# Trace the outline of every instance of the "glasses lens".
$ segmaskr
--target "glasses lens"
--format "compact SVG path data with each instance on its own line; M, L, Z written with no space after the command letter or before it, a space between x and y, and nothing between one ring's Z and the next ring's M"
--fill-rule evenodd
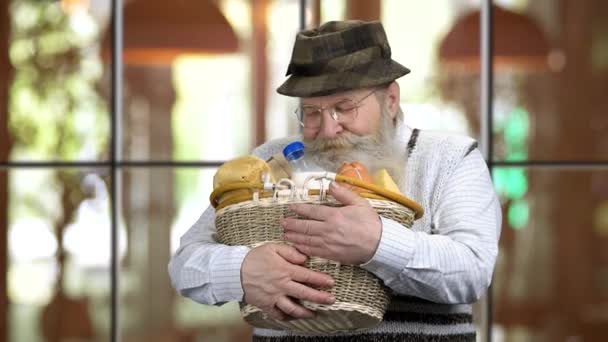
M350 122L355 119L357 111L357 103L351 100L345 100L336 104L334 108L337 115L338 121L344 123Z
M343 113L347 113L356 109L357 105L354 101L350 100L343 100L336 104L335 107L336 111L342 112Z
M301 123L304 127L311 128L315 128L320 126L321 118L321 112L318 108L314 107L308 107L304 106L306 107L301 107L298 111L298 118Z

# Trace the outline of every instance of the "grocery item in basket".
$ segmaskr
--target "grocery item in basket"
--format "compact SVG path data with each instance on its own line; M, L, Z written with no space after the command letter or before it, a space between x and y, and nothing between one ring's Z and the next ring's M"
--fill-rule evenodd
M259 308L245 302L240 303L243 320L256 327L292 331L305 334L314 333L336 333L371 328L381 322L389 303L390 291L384 286L382 281L371 273L355 265L348 265L317 257L310 257L303 266L315 271L329 274L335 281L335 286L327 290L336 298L336 303L329 305L306 301L297 302L315 313L315 317L290 320L275 320ZM284 243L284 230L279 223L284 217L294 217L288 208L291 203L304 203L318 205L341 206L338 202L330 196L323 197L319 194L311 194L305 199L292 197L287 193L278 193L279 198L261 196L257 199L252 199L229 205L216 211L216 225L218 241L231 246L247 246L254 247L264 243ZM405 227L411 227L414 221L418 205L403 198L403 203L382 199L368 199L371 206L382 216L400 223Z
M291 170L291 177L290 177L298 188L319 189L323 183L325 187L329 186L329 181L313 182L310 181L311 177L323 175L326 172L321 167L304 158L304 144L298 140L287 145L282 151L285 158L287 160Z
M314 333L336 333L371 328L381 322L389 302L390 292L379 278L362 268L354 265L347 265L317 257L310 257L304 266L314 271L329 274L335 281L335 286L327 290L336 298L336 302L330 305L298 300L301 305L316 313L312 318L288 320L275 320L262 310L245 302L240 303L242 315L245 321L256 327L293 331L305 334ZM312 190L305 196L293 196L292 192L276 187L259 187L247 196L234 197L218 206L217 200L236 187L247 192L248 183L243 183L244 179L230 174L231 179L236 179L235 184L223 184L211 194L210 199L216 209L215 222L218 242L232 246L244 246L255 247L265 243L287 243L284 239L284 230L280 224L281 220L295 215L289 209L289 204L304 203L316 205L341 206L332 196L327 196L321 192ZM357 186L366 188L369 192L361 194L377 212L380 216L388 218L400 223L405 227L412 227L414 220L422 215L422 207L399 194L390 193L383 187L375 185L369 181L369 175L359 165L355 164L360 176L355 178L368 180L355 182ZM336 176L336 181L347 186L352 177ZM352 162L350 168L344 167L345 171L353 171ZM258 196L251 196L254 191L258 191Z
M223 164L218 170L214 176L213 185L215 190L225 185L237 183L258 183L262 182L262 177L266 174L268 174L274 183L274 180L270 172L270 168L265 161L254 156L248 155L231 160ZM225 192L219 200L219 203L236 196L251 194L247 188Z
M273 177L273 178L277 180L285 178L290 178L290 167L288 162L282 153L276 153L266 161L266 162L270 168L270 173Z
M400 189L399 188L390 175L386 169L381 169L377 171L376 171L373 176L373 180L374 184L396 193L400 193Z
M362 163L356 161L349 163L343 163L338 170L336 174L356 179L371 184L375 184L367 169ZM369 191L356 186L350 185L346 185L344 186L356 192L369 192Z

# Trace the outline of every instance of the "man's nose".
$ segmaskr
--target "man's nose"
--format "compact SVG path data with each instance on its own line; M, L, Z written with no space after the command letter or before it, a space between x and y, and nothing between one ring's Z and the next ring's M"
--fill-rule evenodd
M323 111L321 127L320 133L323 137L328 138L332 138L336 137L339 133L343 131L342 125L336 120L332 116L332 109L327 109Z

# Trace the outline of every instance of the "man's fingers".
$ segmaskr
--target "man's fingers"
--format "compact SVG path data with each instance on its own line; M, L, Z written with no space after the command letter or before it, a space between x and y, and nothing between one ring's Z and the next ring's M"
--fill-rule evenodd
M328 251L326 248L322 248L314 246L302 244L294 244L294 246L297 250L306 255L311 256L319 257L333 260L332 256Z
M369 206L369 202L365 199L360 196L356 193L345 187L340 185L336 182L331 182L329 189L329 194L335 198L336 200L345 205L364 205Z
M291 282L288 286L287 291L287 295L300 299L309 301L321 304L333 304L335 301L335 297L327 292L316 290L304 285L297 282Z
M272 307L265 311L270 317L276 320L286 320L288 317L282 311L275 307Z
M307 256L303 254L293 247L288 245L284 245L276 244L276 250L279 255L289 262L293 264L302 264L307 260Z
M289 317L298 318L312 318L315 316L313 312L298 304L294 303L295 302L287 297L283 296L276 302L276 307Z
M326 225L324 222L313 220L287 218L280 222L285 232L295 232L306 235L318 235L322 232L327 229Z
M307 284L315 286L327 288L328 287L332 287L336 284L332 277L326 274L320 272L316 272L304 267L298 266L293 266L291 270L291 274L292 280L299 282L297 283Z
M289 210L304 217L314 220L320 221L324 221L331 216L333 212L337 208L328 207L330 206L307 204L293 204L288 206Z
M312 246L319 246L319 247L323 246L324 242L322 238L317 236L301 234L297 233L287 233L287 231L284 235L285 240L291 242L295 244L307 245Z

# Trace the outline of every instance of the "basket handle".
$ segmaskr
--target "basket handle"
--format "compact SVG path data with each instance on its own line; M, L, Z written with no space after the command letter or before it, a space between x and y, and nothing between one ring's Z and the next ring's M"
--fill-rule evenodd
M341 183L345 183L351 185L371 191L372 193L401 204L412 209L415 213L415 219L418 219L423 216L424 210L422 206L408 198L398 193L391 191L379 186L365 182L355 178L340 175L336 175L336 181ZM369 196L364 193L359 193L363 197L377 197L375 196Z
M391 200L410 208L415 212L415 220L423 216L424 210L422 206L408 198L398 193L390 191L382 187L372 184L350 177L339 175L335 175L335 181L351 185L371 191L372 194L360 193L361 197L374 198L378 199L378 196ZM226 192L236 190L264 191L264 184L260 182L235 182L233 183L227 184L214 189L209 198L212 206L216 209L219 204L219 198ZM239 195L238 201L247 200L248 196L242 195L243 199Z

